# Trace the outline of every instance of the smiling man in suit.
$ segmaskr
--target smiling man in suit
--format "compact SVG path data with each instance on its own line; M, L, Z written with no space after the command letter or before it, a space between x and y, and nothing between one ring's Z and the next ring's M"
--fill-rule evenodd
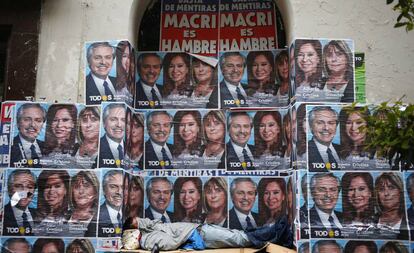
M313 137L308 143L308 165L310 171L319 172L325 172L329 169L338 169L338 163L340 159L338 155L339 145L332 143L335 136L338 123L338 117L337 112L328 106L315 106L309 113L309 124Z
M228 129L230 137L230 141L226 144L227 160L227 170L233 170L254 169L253 158L254 146L247 143L251 135L252 125L252 120L247 112L231 112L228 118Z
M44 142L37 139L41 131L46 119L46 111L39 103L26 103L21 105L17 111L17 126L19 133L14 137L10 155L11 153L10 167L30 167L41 168L40 159L42 156L42 151L44 146Z
M10 199L9 203L5 205L4 210L3 237L4 236L33 235L32 231L35 212L34 208L29 208L30 203L32 202L36 186L36 177L27 169L15 169L8 175L7 186L8 194ZM19 198L19 199L15 205L13 205L11 199Z
M165 111L154 111L149 113L147 117L147 128L150 138L145 144L145 169L173 169L171 162L172 156L171 151L172 145L167 143L171 130L173 117Z
M312 234L313 236L315 231L324 231L331 230L336 231L343 228L342 224L342 213L334 210L338 200L340 189L340 182L338 178L332 173L324 173L317 173L312 176L310 184L311 195L314 202L314 206L310 210L310 223Z
M115 57L115 49L107 42L95 42L90 45L87 50L87 60L90 72L86 77L86 97L85 97L87 105L96 104L101 104L102 101L110 101L114 99L115 89L114 87L116 83L115 77L109 76L109 72L111 71ZM100 96L102 99L95 99L94 96Z
M235 178L232 182L230 186L230 190L232 201L234 206L229 212L229 225L230 229L248 230L258 227L258 222L259 218L257 213L251 211L256 200L257 192L257 184L250 178Z
M161 58L158 54L154 53L143 53L139 55L137 62L138 73L141 79L136 83L135 108L143 109L157 108L162 108L160 100L161 100L161 94L162 86L156 83L160 75L162 67L162 62Z
M166 211L170 203L173 191L173 185L167 178L163 177L152 177L147 183L146 188L147 198L150 205L145 210L145 217L151 219L151 220L158 219L165 223L169 223L174 221L173 213Z
M112 103L107 105L104 109L103 114L103 119L105 134L100 140L99 166L102 167L114 168L121 167L124 157L124 140L125 126L126 110L124 104Z
M123 172L120 170L110 170L105 173L103 180L103 190L105 201L100 207L99 219L98 232L99 237L111 237L115 236L120 235L122 231L123 217L122 209L123 199Z

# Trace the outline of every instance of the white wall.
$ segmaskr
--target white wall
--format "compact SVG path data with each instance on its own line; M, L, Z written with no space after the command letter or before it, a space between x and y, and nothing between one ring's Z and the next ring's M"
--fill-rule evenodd
M381 102L387 100L395 100L406 94L406 102L414 102L414 48L414 31L407 34L403 28L397 29L393 28L397 14L384 1L374 0L277 0L283 13L289 39L296 37L350 38L355 40L356 51L365 52L366 56L367 98L368 102ZM51 101L61 101L83 102L83 77L84 61L83 42L93 40L128 39L134 43L139 21L149 0L52 0L43 2L42 10L36 98Z

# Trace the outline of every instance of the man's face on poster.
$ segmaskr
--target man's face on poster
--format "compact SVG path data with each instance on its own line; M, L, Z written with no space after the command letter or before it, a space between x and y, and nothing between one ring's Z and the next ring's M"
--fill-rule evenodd
M244 181L236 183L235 188L232 194L232 200L234 205L237 210L245 214L249 214L254 204L256 197L256 189L255 185L251 182L247 181Z
M106 79L109 74L110 70L111 70L114 58L113 57L113 48L106 46L99 46L93 49L92 50L92 54L90 58L89 59L89 67L94 75L101 79Z
M225 57L224 62L222 68L222 73L224 77L225 80L231 84L235 85L239 84L243 76L244 68L244 59L240 56L235 55L233 56L229 56Z
M314 188L312 190L312 196L316 206L322 211L329 214L333 211L337 202L339 194L339 186L338 182L335 178L328 176L325 177L317 178Z
M159 115L154 115L152 116L152 120L149 126L149 134L151 138L151 140L160 145L164 145L166 142L169 136L171 129L171 118L166 114L157 114Z
M22 210L25 210L29 205L33 199L34 194L35 190L35 181L32 175L27 173L23 173L21 174L17 174L12 177L13 181L11 184L11 191L8 195L13 196L14 193L19 192L26 192L26 197L20 199L16 206Z
M121 107L113 107L115 108L110 108L109 111L108 115L104 122L104 126L107 136L116 142L121 143L124 137L125 125L125 119L126 115L125 112L125 108Z
M238 115L233 117L232 117L230 125L229 132L231 139L234 143L240 146L245 146L249 139L251 134L251 122L249 116L245 115Z
M314 112L314 119L311 126L312 133L315 139L320 143L324 145L329 146L331 143L336 133L337 123L337 116L332 111L326 110L322 110L324 111L318 111Z
M169 182L162 180L158 181L156 181L151 184L152 186L149 192L149 196L148 197L150 204L153 209L161 214L165 212L170 202L171 198L172 190L171 185Z
M141 63L139 71L140 78L148 85L153 86L156 82L160 74L161 70L161 61L158 57L151 55L147 56L144 56Z
M42 110L38 108L34 107L30 107L30 108L23 109L20 117L18 123L18 127L20 135L26 140L30 142L31 142L35 141L39 134L42 128L44 121L44 115Z
M108 176L106 183L104 187L104 192L105 198L108 204L114 208L118 210L122 206L123 200L123 177L122 173L118 173L111 176Z

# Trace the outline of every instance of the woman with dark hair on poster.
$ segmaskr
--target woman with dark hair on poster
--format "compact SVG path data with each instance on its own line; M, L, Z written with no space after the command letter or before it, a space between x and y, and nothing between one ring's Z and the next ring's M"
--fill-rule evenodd
M256 161L263 162L265 163L259 167L261 168L266 169L273 169L284 165L283 161L284 149L282 138L282 122L280 113L277 111L258 111L255 115L253 120L254 128L255 151L253 155Z
M96 226L99 196L99 180L93 171L80 171L71 178L70 189L70 204L72 212L68 222L69 224L69 236L90 237L96 237Z
M323 90L325 96L324 100L334 102L354 102L354 90L353 55L346 41L342 40L332 40L324 46L323 50L324 72L325 78Z
M402 244L402 242L394 241L388 241L384 245L383 244L379 250L379 253L409 253L409 250L408 250L406 245Z
M75 239L67 246L66 251L66 253L95 253L95 250L93 244L87 239Z
M132 103L132 97L131 88L135 82L134 78L134 74L131 68L131 64L134 62L132 48L128 41L120 41L116 48L116 71L117 77L116 75L115 94L115 99L129 102L130 100Z
M64 243L62 239L48 238L41 238L37 239L33 246L33 250L32 253L63 253L65 248Z
M197 58L193 57L192 60L192 77L195 88L191 94L192 101L200 108L205 108L208 102L213 91L216 87L218 82L217 77L217 68ZM217 98L214 99L217 100Z
M202 157L206 168L224 168L225 164L225 154L224 156L225 148L225 123L226 121L224 113L222 110L212 110L203 116L203 127L205 139L206 144L202 148Z
M200 178L192 177L180 177L175 181L174 186L174 217L176 221L190 222L197 223L201 223L202 221L201 215L202 211L202 203L201 199L202 193L202 183Z
M318 99L319 95L320 94L316 94L321 90L321 86L320 82L322 77L322 48L321 44L319 40L306 40L300 39L296 40L295 47L295 61L296 59L295 70L296 74L295 76L296 90L296 94L299 98L298 101L308 101L314 99Z
M201 122L201 115L199 111L177 111L175 115L173 120L174 124L174 148L172 151L173 157L182 159L197 158L201 156L202 137Z
M144 185L143 178L139 176L132 176L129 184L129 188L128 199L125 210L125 216L126 218L133 217L131 218L138 217L143 217L143 211L144 189Z
M343 224L353 227L358 226L366 226L373 225L375 220L375 205L374 192L373 179L370 173L366 172L348 172L343 175L341 185L342 190Z
M163 62L164 78L164 83L162 93L163 98L165 103L167 107L176 108L180 108L182 107L187 108L189 99L188 98L193 91L193 87L190 76L190 56L185 53L167 53L164 58Z
M404 189L402 180L398 173L392 172L384 172L375 180L375 191L377 203L376 202L377 216L377 226L380 230L380 235L385 238L393 237L396 239L401 239L403 240L408 239L408 230L405 212Z
M262 178L258 185L259 214L260 219L259 222L260 226L267 224L272 224L282 217L286 215L286 194L287 196L286 187L286 181L282 178Z
M278 89L276 95L276 96L278 100L278 105L283 106L284 106L288 105L289 99L289 74L288 51L286 50L282 50L276 55L275 60L276 80L278 84Z
M100 115L100 108L97 106L88 106L80 111L78 119L79 124L77 126L77 137L78 143L75 144L74 149L72 155L74 158L76 163L82 168L88 169L95 168L97 164L97 160L99 137Z
M377 246L375 242L373 241L360 241L352 240L346 243L344 250L344 253L377 253Z
M137 166L141 169L143 169L143 160L144 138L144 118L142 114L136 113L131 113L130 120L127 124L129 124L128 131L125 132L128 134L126 144L126 157L125 159L129 161L134 167Z
M203 190L203 204L204 214L203 212L204 219L203 223L219 225L220 226L227 227L228 225L227 213L228 209L227 204L227 193L228 185L225 177L212 177L205 182Z
M274 57L272 51L253 51L248 54L246 59L247 64L248 86L246 91L249 98L253 104L249 106L260 105L272 105L276 102L274 98L276 94L275 73L274 68Z
M53 156L53 154L72 154L73 152L76 139L77 113L77 109L75 105L67 104L54 104L49 107L46 118L47 118L45 141L45 146L44 151L45 155L49 156Z
M38 189L38 199L36 212L34 234L37 236L49 235L47 236L64 236L67 232L67 222L70 216L69 205L69 188L70 176L66 170L43 170L40 174L37 181Z

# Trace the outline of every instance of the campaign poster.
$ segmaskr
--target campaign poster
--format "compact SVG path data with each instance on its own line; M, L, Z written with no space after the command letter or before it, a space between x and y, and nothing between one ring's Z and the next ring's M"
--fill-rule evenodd
M294 39L294 55L295 63L294 67L295 79L295 100L298 102L345 102L350 103L355 101L355 79L354 74L355 70L354 59L354 45L352 40L318 39L301 39Z
M359 103L366 103L366 79L365 75L366 71L365 66L365 53L357 52L355 52L355 73L356 93L356 101Z
M405 171L404 174L405 192L404 190L405 196L405 202L406 206L408 223L409 227L411 240L413 240L414 238L414 187L414 173L410 171L410 172Z
M224 143L225 133L225 116L223 111L219 110L175 110L161 111L159 110L146 113L147 128L145 134L145 170L164 169L224 169L225 147Z
M78 252L89 253L96 253L95 249L97 249L97 239L88 238L74 238L76 239L70 238L64 238L65 250L66 253L74 253ZM62 252L64 251L60 251L58 252Z
M160 45L160 50L174 52L186 52L203 55L216 56L219 49L218 41L220 24L219 21L219 6L218 1L209 0L183 1L162 0L161 5Z
M289 168L290 158L292 151L292 144L290 115L287 108L281 108L277 110L249 111L233 111L227 112L227 117L226 154L226 163L228 171L259 170L283 170Z
M130 43L125 40L112 40L110 41L94 41L85 43L85 68L84 72L85 78L85 101L86 105L98 105L104 102L123 102L132 105L135 92L135 57L133 49Z
M362 250L371 253L377 253L378 251L378 243L380 243L379 241L371 240L351 240L347 241L343 249L343 252L350 253L358 252Z
M307 123L309 127L307 129L307 143L308 167L310 171L349 170L349 169L358 170L386 170L391 168L387 158L382 157L375 149L368 148L366 144L367 140L367 117L372 114L364 105L350 106L336 104L327 104L325 105L307 105Z
M99 160L98 158L100 168L121 168L124 166L125 146L126 116L126 105L123 103L103 103L101 109L102 110L101 117L100 131L99 150Z
M232 0L222 0L220 3L220 21L220 41L219 50L224 51L262 50L272 50L278 48L277 42L276 19L275 2L268 0L243 2Z
M10 167L23 168L23 167L38 168L43 167L42 160L45 155L47 110L49 106L47 103L16 102L14 108L14 116L11 123L13 124L12 133L10 138L12 139L10 146Z
M145 126L144 121L144 113L140 112L136 112L128 106L126 110L125 148L124 167L127 171L132 172L137 172L143 169L144 153L144 130Z
M1 114L0 131L1 135L0 144L0 167L6 167L9 165L10 159L9 151L10 149L10 140L12 125L12 118L14 114L13 112L15 104L15 102L7 102L7 101L1 104Z
M309 173L308 179L309 209L309 216L311 231L311 237L354 238L364 238L368 239L377 238L401 240L409 240L409 229L407 223L403 176L401 172L354 172L325 172ZM387 217L391 211L395 214L391 217Z
M138 217L143 219L144 203L144 194L145 196L144 187L144 176L136 175L125 172L124 175L124 185L123 202L124 222L124 226L128 226L127 220L131 218L132 219Z
M309 225L309 219L308 196L308 177L306 171L302 170L298 170L298 185L300 182L300 186L297 187L298 190L297 195L297 205L299 209L299 215L298 213L299 222L299 226L297 226L299 231L297 236L302 240L303 239L308 239L310 234Z
M377 245L379 253L383 253L391 251L406 252L411 252L410 242L406 241L392 240L385 239L387 240L377 240L375 241Z
M144 217L152 220L159 219L165 223L169 223L174 222L174 203L173 188L176 177L159 177L153 176L155 177L145 177L145 192L146 192L144 201L145 205Z
M309 240L308 244L307 247L308 245L307 251L310 247L311 252L325 252L327 251L331 253L340 253L344 252L344 246L347 242L347 241L335 239L333 238L326 238L324 239L313 239ZM305 244L304 249L306 249L306 245Z
M125 219L125 213L123 213L124 198L124 194L129 191L125 191L124 184L126 184L125 180L129 180L124 175L124 171L119 169L111 169L101 169L101 176L100 180L101 184L101 189L99 203L98 233L98 237L121 237L122 231L123 223Z
M289 66L288 64L289 58L287 50L270 50L266 51L242 51L224 52L220 53L220 98L221 108L244 107L274 107L287 106L289 103Z
M31 253L34 243L36 240L36 238L32 238L14 237L8 237L4 236L2 237L1 238L1 250L4 252L12 252L27 253Z

